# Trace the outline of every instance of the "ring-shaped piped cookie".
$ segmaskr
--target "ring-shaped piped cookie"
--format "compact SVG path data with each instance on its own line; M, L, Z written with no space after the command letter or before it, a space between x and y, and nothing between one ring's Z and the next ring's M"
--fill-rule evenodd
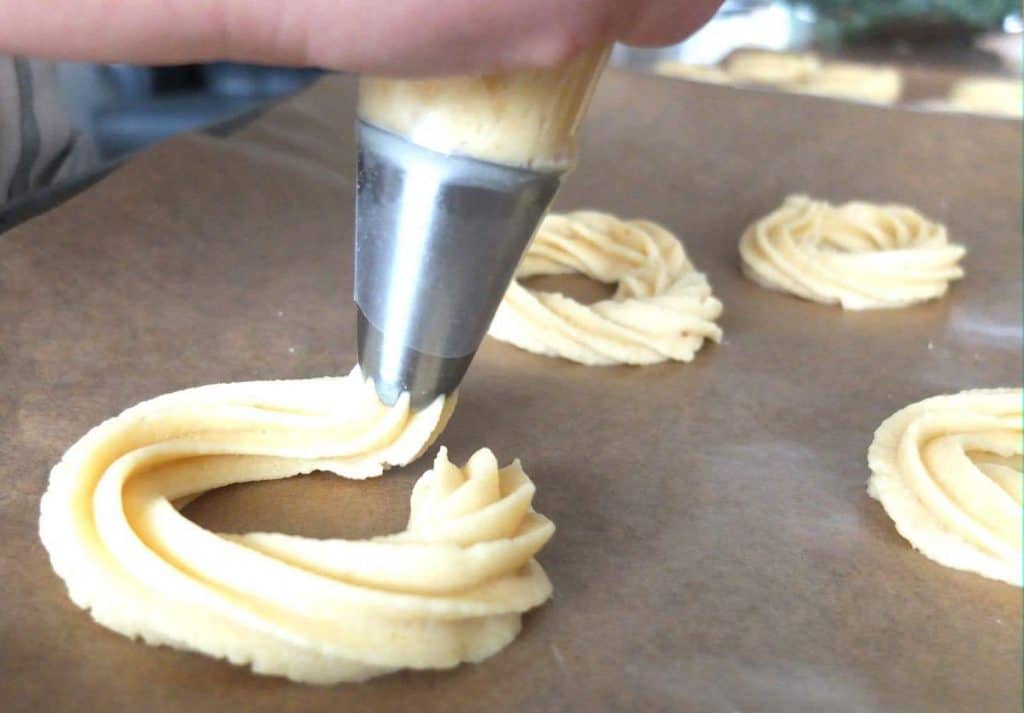
M791 53L752 49L744 49L732 53L724 62L725 69L734 81L744 83L780 85L800 82L819 71L823 63L817 55L810 53Z
M512 641L520 630L522 613L544 602L551 594L551 583L533 556L553 534L553 523L531 509L534 486L517 462L501 469L491 451L479 450L462 469L451 464L443 447L432 468L414 485L408 528L397 534L362 540L316 539L273 533L219 534L204 529L180 513L184 504L207 491L233 483L283 478L320 469L350 478L366 478L418 457L445 425L456 399L441 397L423 411L409 411L407 394L392 408L381 405L372 387L356 373L348 377L213 385L172 393L142 403L88 431L53 469L41 506L40 533L54 568L77 605L90 611L95 621L126 636L222 658L261 673L321 684L364 679L403 668L445 668L491 656Z
M712 294L706 276L695 269L679 240L664 227L647 220L625 220L600 212L580 211L562 215L549 215L542 224L500 306L490 328L489 335L535 353L569 359L586 365L651 364L668 360L691 361L706 339L719 342L723 333L715 321L722 312L722 305ZM563 294L534 291L518 281L533 276L575 273L618 287L613 297L585 305Z
M898 101L902 92L903 82L902 74L896 68L850 62L829 62L824 64L813 73L796 82L780 87L794 92L843 99L849 99L881 104L891 104Z
M1016 118L1020 118L1024 109L1024 90L1019 79L1009 79L994 77L974 77L957 81L950 91L945 107L951 110Z
M950 282L964 276L959 261L966 252L963 246L950 242L945 226L932 221L907 206L850 202L837 206L801 195L787 197L781 207L750 225L741 237L739 248L743 272L752 280L765 287L826 304L839 304L845 309L858 310L902 307L943 296Z
M1022 389L972 390L930 398L906 407L885 420L876 432L867 456L872 474L867 487L870 495L880 501L901 535L924 555L943 565L1021 586L1022 562Z

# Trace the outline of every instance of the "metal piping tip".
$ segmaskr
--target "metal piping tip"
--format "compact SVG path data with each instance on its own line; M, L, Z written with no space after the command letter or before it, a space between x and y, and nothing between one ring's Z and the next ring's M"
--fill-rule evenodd
M365 378L373 379L377 394L383 403L393 406L405 391L410 394L410 408L417 409L428 406L440 395L448 395L457 389L473 358L473 354L460 357L443 357L427 354L403 344L386 345L386 335L371 324L361 309L357 308L357 334L360 366Z
M410 392L412 408L425 407L439 395L451 393L458 387L481 342L527 245L560 185L562 173L533 171L435 152L361 121L358 125L359 159L356 206L355 299L358 309L358 358L363 375L374 382L380 400L392 406L403 392Z

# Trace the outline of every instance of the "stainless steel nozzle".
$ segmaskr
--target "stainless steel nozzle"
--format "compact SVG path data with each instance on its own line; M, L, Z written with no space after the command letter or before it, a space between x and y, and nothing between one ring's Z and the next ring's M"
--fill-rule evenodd
M373 380L382 402L393 404L403 392L409 391L413 408L429 404L437 395L450 393L459 385L487 329L521 257L560 184L562 173L532 171L429 150L397 135L360 121L358 125L359 149L356 210L355 299L358 310L358 359L364 376Z

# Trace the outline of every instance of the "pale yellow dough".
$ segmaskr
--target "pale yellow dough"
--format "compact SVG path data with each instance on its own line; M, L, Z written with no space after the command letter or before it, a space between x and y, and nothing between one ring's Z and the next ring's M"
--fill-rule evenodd
M360 82L359 114L360 118L436 151L470 156L499 163L543 169L563 169L572 163L576 154L575 135L609 52L609 47L599 46L583 52L567 63L556 67L485 75L418 79L401 79L364 76Z
M799 93L862 101L880 104L891 104L897 101L902 93L903 80L900 72L891 67L877 66L846 62L830 62L824 64L816 71L796 82L785 86L789 90Z
M857 310L901 307L942 296L947 291L949 282L964 276L958 263L965 253L964 247L949 241L945 226L931 221L907 206L850 202L837 206L799 194L787 198L780 208L749 226L741 238L739 246L742 269L750 279L768 288L791 293L809 300L830 304L840 304L844 309Z
M677 237L651 221L622 219L595 211L580 211L564 215L548 215L516 273L518 279L539 275L579 273L605 283L618 283L615 296L586 306L560 293L546 293L529 290L514 280L506 294L489 329L489 335L532 352L569 359L586 365L651 364L668 360L691 361L706 339L720 341L722 333L715 321L722 311L722 304L713 296L706 277L694 268Z
M876 432L867 456L872 474L868 482L868 494L880 501L899 531L922 554L943 565L972 572L1021 587L1022 577L1022 389L1016 388L970 391L930 398L904 408L883 422Z
M977 77L960 80L952 87L948 100L949 107L953 109L983 114L1021 118L1024 99L1022 92L1022 81L1018 79L1010 79Z
M725 63L721 81L742 84L760 84L791 92L891 105L902 95L903 75L892 67L851 62L823 61L813 53L786 53L758 50L742 50L731 55ZM662 73L682 75L681 70L666 68Z
M719 84L729 84L734 80L726 71L718 67L709 65L688 64L674 60L662 60L652 65L652 70L657 74L708 83Z
M732 54L725 62L725 69L735 81L776 85L789 84L803 81L821 69L822 63L818 56L810 53L787 53L762 50L742 50Z
M40 534L55 570L66 583L72 600L105 626L127 636L202 653L298 681L322 684L360 680L403 668L440 669L489 657L511 642L520 630L522 613L550 598L551 583L533 556L553 534L553 524L530 508L534 487L517 462L501 469L491 451L479 450L462 469L451 465L444 449L413 489L408 529L398 534L357 541L321 540L271 533L227 535L208 532L179 513L183 504L209 490L237 482L276 479L321 469L349 478L367 478L417 457L446 425L456 399L441 397L420 412L410 412L406 395L391 409L380 404L372 387L355 372L348 377L210 385L169 394L142 403L90 430L54 467L41 505Z

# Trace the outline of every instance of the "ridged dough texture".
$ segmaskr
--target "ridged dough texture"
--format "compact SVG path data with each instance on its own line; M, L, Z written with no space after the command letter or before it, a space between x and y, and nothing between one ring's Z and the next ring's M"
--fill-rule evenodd
M1021 587L1022 575L1022 389L1016 388L968 391L930 398L906 407L887 419L877 430L867 456L872 474L868 483L868 494L880 501L901 535L924 555L945 566L972 572Z
M521 629L521 613L544 602L551 595L551 583L533 556L553 534L553 524L530 508L535 488L517 462L500 470L492 452L479 450L462 469L451 465L443 448L434 465L414 486L408 528L401 533L364 540L316 539L272 533L218 534L203 529L179 513L185 503L207 491L233 483L277 479L320 469L359 480L415 459L445 426L456 399L441 397L420 412L410 412L406 395L391 409L380 404L371 385L355 374L348 377L210 385L173 393L141 403L87 432L53 469L41 506L40 533L54 568L77 605L90 610L95 621L126 636L219 657L259 672L317 684L360 680L399 669L438 669L487 658L511 642Z
M949 241L945 226L931 221L907 206L851 202L836 206L801 195L787 197L780 208L750 225L741 237L739 248L743 272L752 280L767 288L790 293L809 300L829 304L840 304L844 309L855 310L897 308L940 297L947 291L949 283L964 276L959 261L966 252L964 247Z
M719 342L723 333L715 321L723 311L705 276L694 268L678 239L666 229L647 220L625 220L596 211L582 211L550 215L543 221L491 324L489 335L535 353L568 359L587 365L652 364L668 360L691 361L706 339ZM586 306L562 294L532 291L517 281L533 276L579 273L603 283L618 283L615 296Z

